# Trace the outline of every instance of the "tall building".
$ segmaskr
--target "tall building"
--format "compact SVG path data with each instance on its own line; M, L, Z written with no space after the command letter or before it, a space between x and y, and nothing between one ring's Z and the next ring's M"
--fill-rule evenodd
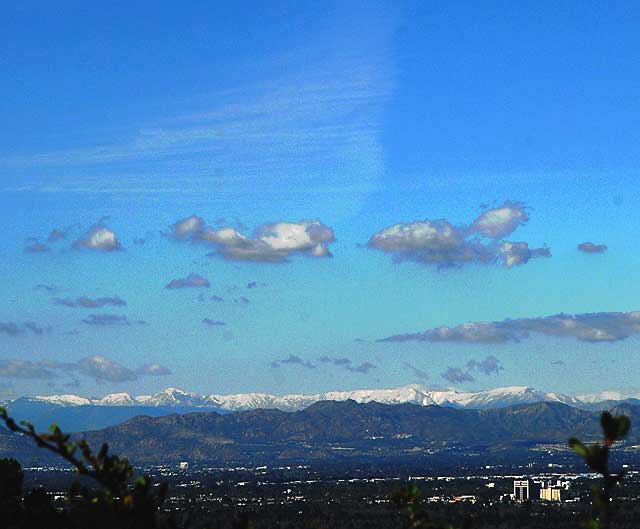
M530 485L529 480L515 480L514 483L513 500L521 502L530 500Z
M562 501L561 492L562 489L555 487L545 487L540 489L540 499L546 501Z

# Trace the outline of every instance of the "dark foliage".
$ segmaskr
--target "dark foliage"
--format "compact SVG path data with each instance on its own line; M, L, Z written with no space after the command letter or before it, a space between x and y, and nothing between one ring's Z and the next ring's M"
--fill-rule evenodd
M601 425L604 435L603 441L586 445L574 437L569 440L569 444L574 451L583 458L586 464L593 470L602 475L602 486L593 488L593 503L595 510L594 517L589 520L586 525L590 529L608 529L612 527L614 514L613 502L615 490L624 478L624 471L614 474L610 472L609 465L609 458L610 450L614 443L628 436L631 424L629 418L625 416L614 416L606 411L601 414Z
M166 495L166 485L155 487L147 476L140 476L134 479L134 471L127 459L110 454L106 442L95 455L85 440L71 441L69 435L62 432L56 425L52 425L49 434L38 434L30 423L23 422L19 425L7 414L5 408L0 408L0 416L9 430L33 440L37 446L58 455L72 465L79 477L85 477L84 481L74 480L68 492L68 508L58 512L53 506L50 498L43 489L36 489L22 497L22 470L16 460L2 460L0 483L0 489L6 493L1 497L4 526L8 529L28 529L38 527L56 528L129 529L159 529L172 526L169 520L161 516L159 509Z

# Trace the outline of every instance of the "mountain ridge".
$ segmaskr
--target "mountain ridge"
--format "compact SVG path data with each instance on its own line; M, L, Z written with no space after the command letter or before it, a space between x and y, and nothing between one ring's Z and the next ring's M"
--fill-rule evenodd
M167 415L160 417L139 416L119 425L78 435L94 446L106 441L115 451L139 462L183 459L222 462L263 459L329 459L349 457L406 457L410 454L420 454L428 458L436 451L448 451L461 446L516 446L520 443L531 444L560 443L565 445L568 438L574 435L588 441L600 437L599 413L580 409L558 402L541 402L494 409L459 409L434 405L425 406L409 403L392 405L375 402L361 403L347 401L320 401L302 410L289 412L272 409L262 409L220 414L214 411ZM640 406L626 405L613 413L625 412L635 424L640 420ZM638 439L637 433L631 432L630 439Z
M351 399L342 401L319 401L302 410L288 412L275 409L256 409L227 413L205 410L157 415L139 415L105 428L73 434L73 439L84 439L96 447L106 442L116 454L127 457L136 464L163 464L185 460L221 464L244 462L306 461L393 460L418 458L432 462L455 459L466 462L475 453L481 462L530 457L532 446L553 444L566 447L567 438L574 436L589 442L601 437L600 413L581 409L559 402L541 402L488 409L469 409L409 403L383 404L374 401L359 403ZM43 458L48 454L36 454L29 440L0 431L0 457ZM627 403L612 408L613 414L627 414L633 424L640 424L640 406ZM640 442L640 435L633 429L628 437L631 442Z
M213 408L229 411L239 411L262 408L273 408L288 411L295 411L303 409L316 402L328 400L341 401L352 399L360 403L374 401L389 404L397 404L408 402L425 406L431 404L461 408L480 409L510 406L514 404L550 401L563 403L576 407L591 407L605 401L614 402L634 398L640 398L640 394L608 391L597 394L574 396L553 392L544 392L529 386L510 386L478 391L461 391L453 389L433 390L419 384L412 384L398 388L334 391L312 394L295 394L277 395L259 392L234 394L200 394L175 388L168 388L153 395L144 395L135 397L128 393L119 393L109 394L101 398L89 398L72 395L37 396L31 399L66 406L168 406ZM611 398L618 395L619 399Z

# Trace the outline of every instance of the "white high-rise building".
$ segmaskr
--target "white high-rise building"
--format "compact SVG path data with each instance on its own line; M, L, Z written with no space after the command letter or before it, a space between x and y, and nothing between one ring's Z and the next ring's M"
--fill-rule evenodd
M529 480L515 480L514 483L513 500L522 502L530 500L530 485Z

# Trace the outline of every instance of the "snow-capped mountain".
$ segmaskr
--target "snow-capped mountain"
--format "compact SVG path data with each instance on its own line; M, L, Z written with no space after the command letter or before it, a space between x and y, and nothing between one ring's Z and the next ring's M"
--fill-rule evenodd
M621 401L629 399L640 399L640 392L636 391L607 390L597 393L580 395L575 397L584 403L595 403L607 401Z
M512 386L471 393L462 393L452 392L451 398L439 395L435 397L447 399L436 403L443 405L447 404L461 407L479 409L501 407L525 403L531 403L547 401L558 402L574 406L581 403L575 398L567 395L555 393L546 393L527 386Z
M43 397L35 397L36 400L42 400L54 404L58 404L62 406L78 406L96 404L95 399L91 399L70 394L64 394L60 395L55 395Z
M203 397L194 392L190 392L175 388L168 388L154 395L137 397L136 402L138 405L155 406L188 406L197 407L210 406Z
M412 403L425 406L434 405L480 409L502 407L518 404L545 401L556 401L571 405L579 404L578 400L570 396L554 393L545 393L529 387L508 387L476 392L462 392L454 390L431 390L417 384L412 384L401 388L373 390L336 391L310 395L296 395L277 396L266 394L210 395L205 399L214 406L227 410L234 411L261 408L275 408L287 411L292 411L302 409L315 402L323 400L341 401L351 399L361 403L373 401L388 404Z
M115 393L113 394L109 394L99 400L99 404L105 406L132 406L137 404L137 401L128 393Z
M174 388L168 388L156 394L133 397L127 393L110 394L102 398L89 398L67 395L38 396L34 399L64 406L79 406L84 405L113 406L184 407L215 408L228 411L237 411L261 408L274 408L286 411L294 411L302 409L316 402L325 400L342 401L350 399L360 403L373 401L389 404L411 403L425 406L430 405L440 405L461 408L484 409L496 408L519 404L547 401L553 401L575 406L596 401L555 393L546 393L527 386L506 387L474 392L465 392L454 390L432 390L417 384L392 389L337 391L314 394L293 394L280 396L264 393L256 393L221 395L217 394L202 395ZM612 395L614 392L603 392L603 396ZM618 400L604 397L602 400ZM583 396L592 398L596 396Z
M71 406L90 405L99 406L123 406L176 407L180 406L189 407L212 407L216 404L211 404L203 397L195 393L185 391L175 388L168 388L154 395L143 395L134 397L127 393L119 393L109 394L101 398L88 398L69 395L36 396L35 400L43 401L68 407Z

